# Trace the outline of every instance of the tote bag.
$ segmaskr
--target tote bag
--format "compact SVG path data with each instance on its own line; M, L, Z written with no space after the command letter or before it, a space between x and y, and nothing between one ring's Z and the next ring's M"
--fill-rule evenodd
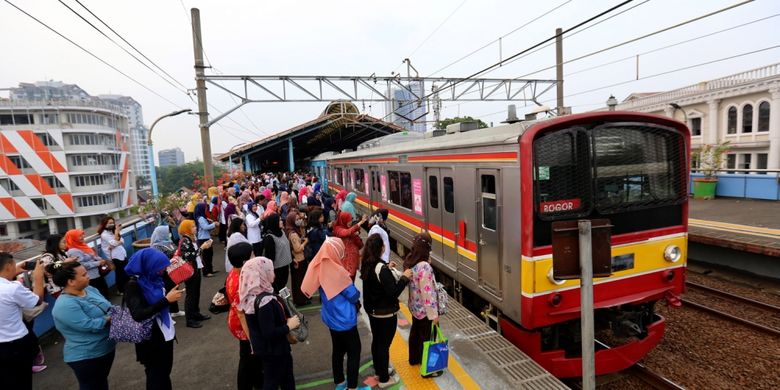
M195 270L192 265L181 257L181 240L173 258L170 259L171 263L166 269L169 276L173 283L177 285L186 281L194 275Z
M420 370L420 374L424 376L432 374L447 368L449 355L448 344L448 340L444 337L438 324L433 324L431 332L431 340L423 342L423 353L422 362Z

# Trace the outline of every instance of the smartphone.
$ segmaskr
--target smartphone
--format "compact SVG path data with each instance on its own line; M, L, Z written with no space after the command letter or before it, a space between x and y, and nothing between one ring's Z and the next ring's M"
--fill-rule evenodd
M37 260L32 260L25 262L23 268L25 270L30 271L34 270L37 264Z

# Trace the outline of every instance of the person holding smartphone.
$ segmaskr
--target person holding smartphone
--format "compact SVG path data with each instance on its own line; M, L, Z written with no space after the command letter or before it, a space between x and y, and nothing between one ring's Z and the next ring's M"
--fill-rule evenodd
M212 318L208 315L201 314L199 307L201 280L201 268L203 268L200 258L203 251L211 248L212 240L206 240L198 245L195 239L197 228L193 220L188 219L183 221L179 226L179 232L181 239L179 248L181 257L192 265L195 270L194 275L184 282L188 290L185 300L185 310L186 326L193 328L202 328L201 320L202 321Z

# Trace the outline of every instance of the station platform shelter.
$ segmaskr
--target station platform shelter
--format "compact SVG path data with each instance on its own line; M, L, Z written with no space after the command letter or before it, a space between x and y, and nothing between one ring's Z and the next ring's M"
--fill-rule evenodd
M307 167L312 158L323 152L339 152L346 149L353 150L363 142L383 136L405 131L405 129L397 125L359 112L358 108L351 101L334 101L329 103L321 115L314 119L278 133L235 148L224 154L217 156L218 160L233 166L240 166L245 171L252 172L269 170L276 171L294 171L303 167Z

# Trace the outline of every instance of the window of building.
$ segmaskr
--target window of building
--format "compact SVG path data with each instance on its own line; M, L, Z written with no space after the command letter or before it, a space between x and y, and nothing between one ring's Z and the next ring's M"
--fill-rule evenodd
M768 154L766 153L758 153L757 156L756 169L767 169L768 165ZM757 172L760 174L766 174L766 172Z
M452 177L443 177L444 206L445 211L449 213L454 213L454 183Z
M42 198L31 198L31 200L40 210L45 211L47 210L47 202Z
M21 156L8 156L8 159L19 169L24 169L31 168L31 167L27 161Z
M411 174L407 172L392 171L388 171L388 173L390 184L390 201L394 204L408 209L412 209L412 203Z
M736 167L737 155L735 154L729 154L725 157L727 157L726 164L726 168L729 169L735 169ZM730 174L736 173L733 171L726 172Z
M17 223L17 227L19 232L28 232L32 230L32 225L31 221L27 220L28 221L21 221Z
M698 117L696 118L691 118L690 121L690 125L691 135L694 136L700 136L701 134L701 130L702 118Z
M8 192L14 191L18 191L19 187L9 178L3 178L5 179L0 179L0 186L1 186Z
M429 191L429 200L431 208L439 209L438 190L438 180L437 176L429 176L429 185L428 183Z
M76 202L79 207L89 207L93 206L111 204L115 203L115 196L114 192L109 194L92 195L82 196L76 196Z
M362 169L354 169L355 181L355 186L354 190L358 191L359 192L363 192L365 191L364 182L364 170Z
M60 188L64 188L64 186L57 177L53 176L45 176L41 178L43 178L51 188L55 189Z
M728 109L727 124L727 133L730 134L736 134L737 124L737 108L732 106Z
M0 114L0 125L12 125L33 124L33 120L32 115L26 114Z
M752 133L753 106L749 104L743 107L742 111L742 133Z
M759 104L758 113L758 121L757 132L764 132L769 131L770 111L770 106L769 102L764 101Z
M742 169L751 169L752 155L748 153L749 154L741 154L740 157L741 163L739 168Z
M482 223L484 228L492 230L495 230L497 225L497 210L496 187L496 177L493 175L481 175L481 185L482 191L481 195L482 205Z
M6 236L8 235L7 226L5 223L0 223L0 236Z
M42 114L41 117L42 124L59 124L59 114L55 113L48 113L46 114Z
M58 146L57 144L51 136L47 133L35 133L35 134L41 141L45 146Z

